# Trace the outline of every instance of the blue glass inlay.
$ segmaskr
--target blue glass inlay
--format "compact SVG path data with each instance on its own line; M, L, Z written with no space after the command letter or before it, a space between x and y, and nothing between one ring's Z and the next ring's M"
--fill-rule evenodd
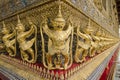
M25 7L27 4L26 0L21 0L22 3Z

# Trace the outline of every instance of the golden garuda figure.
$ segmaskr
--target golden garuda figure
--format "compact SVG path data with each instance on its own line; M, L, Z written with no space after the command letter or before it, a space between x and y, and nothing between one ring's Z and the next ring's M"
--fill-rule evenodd
M92 57L96 54L94 53L99 53L99 49L100 47L99 42L100 44L100 38L97 36L100 34L98 30L97 32L94 28L94 32L91 33L91 36L93 40L91 43L93 48L90 50L90 54L91 52L90 57Z
M100 35L101 45L100 50L103 51L106 49L108 41L107 40L106 36L104 35L106 35L104 30L102 28L101 30L101 37Z
M37 48L36 41L37 43L36 39L37 35L37 31L36 27L30 19L31 18L28 18L28 22L30 27L29 28L31 29L27 30L26 31L25 27L21 22L19 16L18 17L18 23L16 28L17 32L17 40L19 44L20 52L21 56L23 60L28 62L31 63L35 63L37 59Z
M94 50L94 46L96 46L96 45L93 41L93 39L91 35L91 34L94 30L90 27L90 19L86 27L86 28L83 29L81 33L80 28L82 27L78 26L77 31L77 42L76 51L74 57L75 62L79 63L77 62L83 63L81 62L86 61L86 59L87 55L91 55L90 56L95 54L92 53L96 52Z
M59 5L59 10L58 14L54 20L44 21L41 26L40 29L42 40L43 56L43 63L46 68L51 69L66 69L70 67L72 63L73 59L72 61L72 45L73 33L73 29L71 23L71 22L66 23L66 22L62 16L61 11L61 5ZM44 36L45 33L48 36L47 47L44 46L46 46L45 41L46 43L46 40ZM49 50L46 50L47 49Z
M95 31L96 31L94 27L90 25L91 20L89 18L88 26L86 28L86 33L87 31L86 35L87 33L90 37L91 45L89 51L88 55L89 53L89 57L93 57L97 51L97 48L99 39L96 35L95 37Z
M105 44L104 48L103 46L104 50L107 49L113 45L111 43L113 42L111 38L109 38L109 34L108 36L107 32L104 32L104 46Z
M96 38L95 41L97 44L97 53L101 53L100 47L101 48L102 47L102 43L100 38L101 36L101 28L97 28L99 29L96 31L94 36L92 37L95 38Z
M10 30L7 29L5 24L3 20L3 28L2 32L4 35L2 38L3 41L6 48L6 50L9 54L9 56L14 57L16 56L16 50L15 45L16 47L16 41L15 37L16 31L14 29L14 31L10 33Z

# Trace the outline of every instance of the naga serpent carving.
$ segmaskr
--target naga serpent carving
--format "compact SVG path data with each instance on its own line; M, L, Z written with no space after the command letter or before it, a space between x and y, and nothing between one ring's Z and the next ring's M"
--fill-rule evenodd
M36 43L37 31L36 27L30 19L28 17L28 22L30 26L30 28L27 32L25 29L25 27L21 22L19 18L19 15L18 18L18 23L16 28L17 30L17 40L19 44L20 52L21 56L23 60L28 62L31 63L35 63L37 59L37 49L36 51L37 47L36 49ZM28 38L33 35L34 35L34 37L28 40L26 39ZM33 48L34 46L35 50Z
M5 23L3 21L3 28L2 32L4 35L2 38L3 41L5 45L6 49L6 50L9 54L11 57L15 57L16 55L15 41L15 33L16 35L15 29L11 34L10 32L6 27Z

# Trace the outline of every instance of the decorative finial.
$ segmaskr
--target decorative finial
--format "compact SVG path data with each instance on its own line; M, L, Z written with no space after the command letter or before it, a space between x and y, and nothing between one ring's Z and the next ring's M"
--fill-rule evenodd
M25 30L25 29L22 23L21 23L19 15L17 15L18 20L17 29L19 28L21 30Z
M39 70L39 66L37 66L37 72Z
M88 32L93 32L93 29L90 24L91 20L89 19L88 23L85 30L88 34Z
M88 21L87 28L91 29L90 22L92 21L89 19Z
M68 78L68 74L66 70L65 75L65 79L67 79Z
M51 70L51 76L54 76L55 75L53 70L52 72Z
M60 75L60 80L64 80L65 79L63 74Z
M58 6L59 4L58 13L55 19L53 20L60 22L58 21L62 22L66 22L65 21L62 15L61 10L61 4L60 0L59 1L59 2Z
M90 21L91 23L90 17L89 19L88 26L90 26Z
M40 74L42 71L42 67L39 68Z
M59 76L58 72L56 72L55 76L58 80Z
M58 6L59 4L58 13L56 17L52 22L53 27L55 27L59 26L64 27L65 25L65 20L62 15L61 10L61 4L60 0L59 1Z
M96 35L99 36L101 35L101 32L99 27L97 31L96 30Z
M50 78L50 72L48 68L47 71L47 78Z
M6 34L6 31L8 33L10 31L8 31L4 22L3 20L2 25L3 23L3 28L2 33L5 34Z
M4 21L2 22L3 24L3 28L6 28Z
M18 24L21 24L20 18L18 14L17 16L18 20Z
M46 73L46 69L44 67L43 72L44 73Z
M61 17L62 19L61 8L61 4L60 0L59 1L59 6L58 17Z
M26 19L27 19L29 24L32 25L33 24L30 18L31 17L26 17Z
M68 77L70 77L71 73L70 75L70 70L68 70Z

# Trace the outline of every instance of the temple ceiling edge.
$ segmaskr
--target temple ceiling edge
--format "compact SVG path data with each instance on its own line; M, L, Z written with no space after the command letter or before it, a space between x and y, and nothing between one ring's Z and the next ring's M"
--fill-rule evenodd
M61 0L62 4L62 10L61 8L62 14L66 21L69 18L71 18L72 22L75 28L76 27L80 24L81 26L81 28L83 28L88 24L88 20L91 19L91 24L94 28L98 29L96 28L101 28L109 34L112 33L110 34L117 37L118 35L116 31L112 29L114 28L112 27L114 26L110 25L109 19L104 16L101 12L96 9L95 5L90 1L92 0L79 0L81 1L75 0L77 1L71 0ZM32 21L37 25L38 25L46 18L54 19L55 15L57 15L58 11L58 5L57 1L59 0L34 0L34 1L25 6L26 5L21 2L21 4L19 3L18 7L16 9L10 10L13 8L8 8L7 6L4 12L5 13L2 13L2 10L0 14L5 14L0 16L0 25L2 29L2 21L5 21L6 25L11 25L8 27L12 26L15 27L17 23L17 15L20 15L21 20L23 23L23 24L27 25L26 20L26 16L32 18ZM10 11L12 11L13 12L8 12ZM6 11L7 11L6 14L5 11ZM12 27L11 29L13 29ZM19 10L16 10L17 9Z

